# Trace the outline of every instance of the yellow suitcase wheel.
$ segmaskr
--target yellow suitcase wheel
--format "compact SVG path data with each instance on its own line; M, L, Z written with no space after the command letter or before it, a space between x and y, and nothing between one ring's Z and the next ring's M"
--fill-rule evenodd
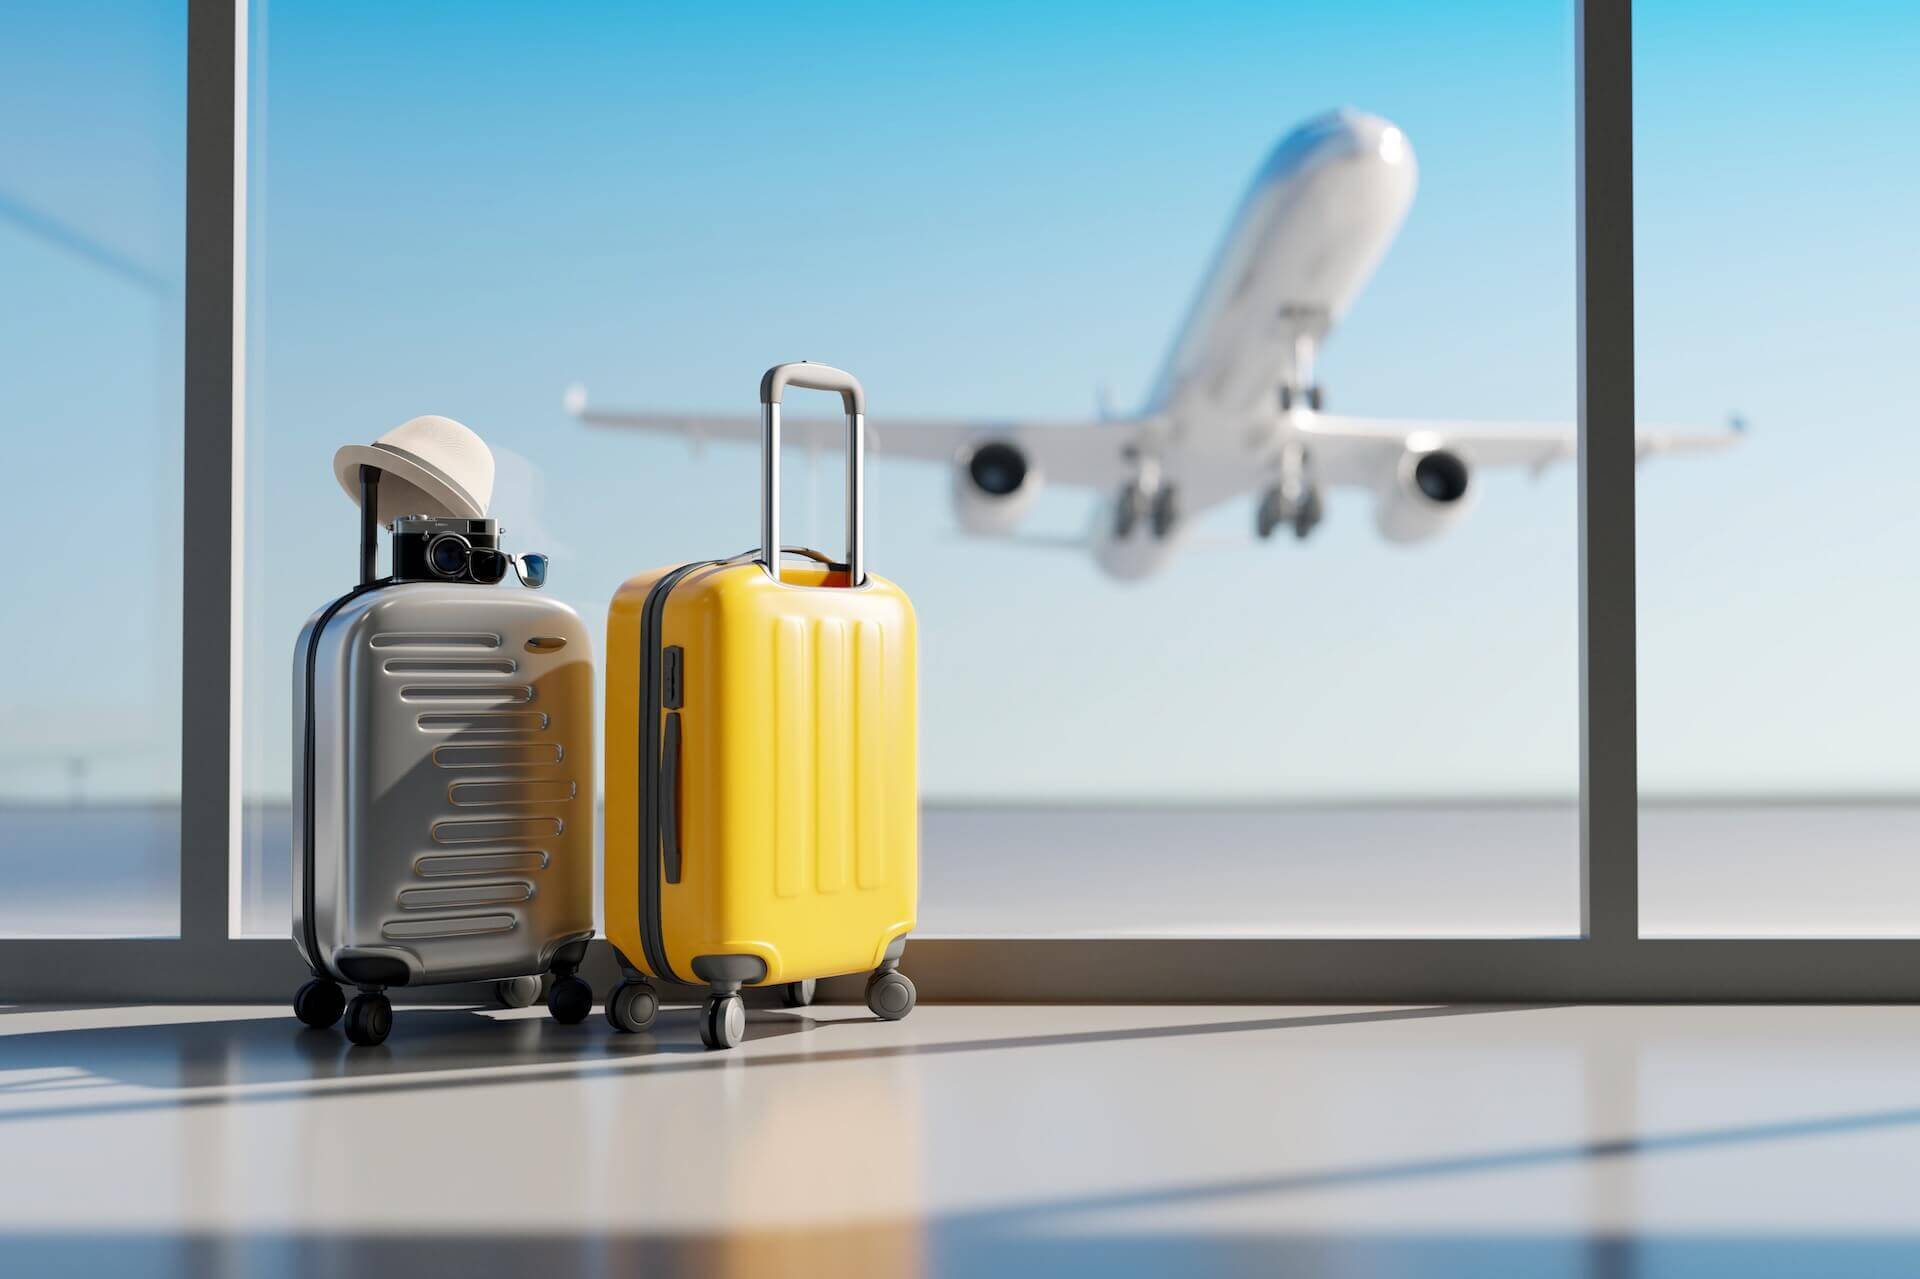
M647 1029L654 1021L659 1008L659 999L656 991L650 983L630 980L621 982L608 996L605 1007L607 1020L614 1030L624 1033L638 1033Z
M866 989L866 1004L876 1016L886 1020L901 1020L914 1009L917 998L917 992L911 980L894 968L877 972L869 979Z
M704 1004L701 1025L701 1038L706 1047L714 1050L730 1048L739 1044L744 1039L745 1015L744 1001L738 994L710 995Z

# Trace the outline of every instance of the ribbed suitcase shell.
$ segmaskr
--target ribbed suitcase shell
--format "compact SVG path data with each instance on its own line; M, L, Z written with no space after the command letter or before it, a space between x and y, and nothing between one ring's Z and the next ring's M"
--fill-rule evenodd
M643 610L666 569L632 578L616 593L609 615L607 694L605 909L607 934L630 964L658 977L694 982L700 956L753 955L766 962L763 985L872 970L914 926L918 883L917 674L915 616L905 593L876 575L854 590L820 567L789 567L776 584L757 563L697 567L671 588L662 610L659 648L680 647L684 704L659 714L680 719L677 815L681 878L668 883L664 855L652 859L659 920L657 948L647 945L642 793L658 763L641 755L647 665L660 657L642 648Z
M592 936L594 714L591 640L574 610L531 592L466 584L402 583L354 593L310 618L296 647L294 667L294 935L310 965L336 980L385 985L500 979L544 972L558 947ZM308 745L308 658L316 626L321 628L312 670L312 750Z

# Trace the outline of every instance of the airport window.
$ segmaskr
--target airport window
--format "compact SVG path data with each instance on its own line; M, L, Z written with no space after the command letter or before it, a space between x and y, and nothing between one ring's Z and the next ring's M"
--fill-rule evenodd
M1911 478L1920 468L1920 442L1910 420L1910 336L1920 329L1911 210L1919 193L1906 124L1920 114L1920 92L1898 51L1920 39L1920 15L1902 7L1858 4L1755 12L1662 0L1635 6L1637 390L1643 423L1746 421L1745 438L1722 455L1642 472L1638 486L1642 932L1653 937L1913 937L1920 929L1920 760L1911 727L1920 702L1909 673L1920 608L1912 550L1918 532Z
M357 576L352 505L333 482L332 453L426 411L468 421L494 448L492 502L509 550L550 554L549 594L578 606L603 654L605 602L626 575L755 542L754 373L775 358L830 357L865 374L871 411L866 564L909 588L921 613L922 909L909 964L928 998L1427 1000L1911 998L1913 785L1901 733L1905 437L1884 423L1906 318L1894 210L1909 202L1874 121L1912 105L1886 60L1907 33L1891 13L1710 24L1684 6L1532 5L1369 20L1337 5L1098 23L1010 6L986 77L972 16L819 14L823 45L863 50L857 94L762 25L721 15L512 10L476 22L430 11L190 0L171 8L33 6L5 18L6 106L39 126L0 138L0 264L33 304L10 312L0 410L18 423L10 648L23 670L0 718L3 998L284 998L305 969L287 942L292 648L301 623ZM787 422L783 540L837 549L839 442L797 400ZM1276 88L1258 50L1286 45L1281 23L1312 22L1324 54ZM1292 247L1311 241L1336 280L1302 302ZM1733 117L1740 80L1791 62L1765 101ZM1810 178L1771 188L1783 147ZM106 465L70 481L76 439ZM610 983L612 953L596 942L586 975Z
M674 413L752 419L757 372L780 359L814 357L861 372L872 397L867 560L911 591L922 618L923 933L971 935L1574 936L1579 930L1575 544L1572 26L1566 5L1498 5L1428 12L1321 4L1135 14L1107 23L1058 6L810 10L813 43L861 66L856 84L758 18L725 10L525 9L470 16L394 6L255 9L245 587L243 932L281 935L287 918L288 658L303 619L345 584L354 564L352 507L332 481L331 452L422 413L449 414L481 432L499 460L492 505L513 547L552 555L550 587L599 630L617 584L650 565L736 550L756 540L753 448L658 430ZM838 549L838 441L787 457L789 540ZM915 428L925 421L1023 424L966 455ZM1250 217L1293 220L1278 241L1248 234L1213 268L1215 248ZM1271 55L1306 23L1320 51L1275 77ZM1317 280L1299 239L1328 229L1337 278ZM1513 421L1539 423L1524 457L1479 438Z
M0 21L0 230L0 436L8 443L7 492L0 511L11 567L0 613L9 673L0 704L0 937L173 936L179 922L181 422L186 4L107 1L78 5L41 1L9 6Z

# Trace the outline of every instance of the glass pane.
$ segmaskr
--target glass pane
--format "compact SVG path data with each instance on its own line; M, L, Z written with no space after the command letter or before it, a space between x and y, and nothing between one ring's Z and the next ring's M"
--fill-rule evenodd
M172 935L178 924L182 280L185 146L185 4L38 0L0 15L0 212L0 437L6 440L8 487L0 509L0 531L13 564L0 610L9 679L0 699L0 936Z
M351 580L353 511L327 471L333 448L433 411L480 430L500 458L494 506L514 545L553 553L551 589L599 626L616 585L648 566L736 551L758 536L752 448L574 420L562 392L580 385L587 406L753 420L758 374L780 359L818 358L859 372L872 395L868 557L916 600L922 629L923 933L1567 934L1578 930L1574 487L1569 467L1532 468L1570 443L1574 392L1572 48L1565 4L1392 5L810 7L808 55L780 25L723 7L667 12L611 5L448 14L394 6L273 6L264 23L253 209L264 258L250 459L247 928L286 930L287 657L302 619ZM955 454L976 445L914 429L926 418L984 424L1032 421L1034 499L1010 537L961 536L1003 509ZM786 459L786 540L838 549L838 455L796 446ZM1216 267L1215 325L1156 377L1171 334ZM1241 209L1261 235L1214 259ZM1268 491L1288 521L1260 542L1256 516ZM1489 437L1514 419L1552 424L1517 441ZM1327 518L1294 536L1317 490ZM792 415L831 410L829 400L799 394ZM1123 506L1138 501L1127 542L1113 544Z
M1750 418L1749 436L1716 456L1647 464L1638 485L1642 929L1658 936L1911 936L1920 933L1920 756L1911 729L1920 701L1910 674L1920 601L1912 554L1920 529L1910 485L1920 466L1907 345L1920 327L1920 274L1911 210L1920 191L1911 126L1920 120L1920 92L1904 54L1920 37L1920 10L1856 1L1803 10L1662 0L1636 7L1636 255L1638 396L1641 421L1715 429L1734 412Z

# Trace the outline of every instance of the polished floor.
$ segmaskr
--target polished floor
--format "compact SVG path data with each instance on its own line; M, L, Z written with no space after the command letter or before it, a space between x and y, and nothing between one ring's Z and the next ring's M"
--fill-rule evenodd
M338 1034L303 1030L278 1008L127 1007L0 1010L0 1273L26 1275L1027 1275L1867 1275L1920 1273L1920 1010L1888 1007L1577 1007L1289 1008L929 1006L892 1025L849 1006L754 1013L746 1045L725 1055L700 1050L692 1009L668 1009L651 1034L616 1038L601 1020L563 1029L534 1014L403 1007L388 1046L350 1051Z

